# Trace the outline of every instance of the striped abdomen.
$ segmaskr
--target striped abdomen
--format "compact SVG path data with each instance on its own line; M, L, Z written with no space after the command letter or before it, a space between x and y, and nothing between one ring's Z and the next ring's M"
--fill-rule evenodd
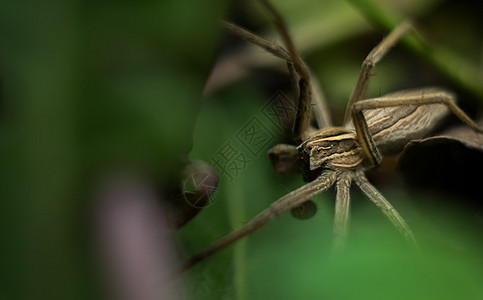
M432 131L443 117L448 113L448 109L443 104L428 104L430 105L406 106L400 106L368 110L363 113L365 117L368 125L369 130L381 154L394 154L400 152L406 143L412 140L422 138Z

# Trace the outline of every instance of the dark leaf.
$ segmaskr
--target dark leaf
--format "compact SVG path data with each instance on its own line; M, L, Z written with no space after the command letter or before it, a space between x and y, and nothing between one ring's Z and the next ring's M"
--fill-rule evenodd
M483 165L483 134L477 133L467 126L461 125L450 129L437 136L427 138L419 140L415 140L406 145L401 155L398 166L407 184L412 187L433 189L443 193L446 192L476 200L481 199L481 172Z

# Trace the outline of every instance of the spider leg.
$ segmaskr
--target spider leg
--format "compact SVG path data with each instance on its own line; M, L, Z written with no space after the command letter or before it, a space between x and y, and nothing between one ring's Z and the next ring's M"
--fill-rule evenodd
M287 62L287 66L295 95L300 95L299 85L300 77L295 69L291 55L282 47L272 42L258 36L238 26L227 22L222 22L223 26L234 35L248 42L258 46L277 57L281 58ZM315 117L319 128L324 128L332 125L332 122L323 92L320 86L317 82L311 81L311 87L312 101L311 105L318 108L314 110ZM309 69L306 65L305 68Z
M273 203L266 209L261 212L245 225L223 237L194 256L180 266L176 273L183 272L199 262L230 245L240 239L252 233L282 213L292 208L300 205L314 196L323 192L333 185L336 179L336 171L327 170L314 180L282 197Z
M354 127L359 141L364 152L365 156L368 161L368 167L375 166L379 164L382 159L382 157L370 132L368 127L367 122L363 114L363 110L358 108L360 106L353 106L352 113L352 118Z
M272 17L274 25L280 34L283 41L291 57L294 69L299 76L298 85L299 94L298 95L298 111L294 125L293 131L295 140L299 143L306 139L309 135L311 130L310 125L312 116L311 111L312 88L311 86L310 73L308 68L300 57L290 36L288 28L282 17L271 3L267 0L259 0Z
M344 120L344 124L348 124L350 122L351 108L359 100L363 99L368 88L373 70L382 57L401 39L403 35L413 28L410 22L407 21L400 24L369 53L362 64L361 68L355 88L352 94L345 112Z
M342 249L346 241L348 231L350 215L350 194L349 192L352 178L350 172L345 171L338 174L336 186L336 200L335 204L334 227L333 231L334 233L334 240L333 249L337 251L337 250Z
M222 22L223 26L234 35L248 42L258 46L262 48L275 56L287 61L287 62L291 63L292 59L289 53L285 49L278 45L265 39L260 37L245 29L237 25L227 22Z
M356 183L359 187L368 197L388 218L395 227L403 234L405 238L413 244L419 249L418 245L416 241L412 232L407 224L404 220L399 214L396 210L384 197L367 179L363 171L361 170L356 172L354 179Z
M331 118L329 109L322 89L320 85L316 80L311 81L312 89L312 106L314 106L314 113L319 129L333 126L332 118Z

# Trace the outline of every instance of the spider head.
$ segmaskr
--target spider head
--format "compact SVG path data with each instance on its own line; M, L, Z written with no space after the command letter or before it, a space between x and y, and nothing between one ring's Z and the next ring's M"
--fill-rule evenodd
M363 153L358 141L354 132L342 127L329 127L318 131L302 143L297 148L300 159L303 161L305 168L311 171L321 168L331 169L335 170L340 169L354 169L362 163L363 159Z

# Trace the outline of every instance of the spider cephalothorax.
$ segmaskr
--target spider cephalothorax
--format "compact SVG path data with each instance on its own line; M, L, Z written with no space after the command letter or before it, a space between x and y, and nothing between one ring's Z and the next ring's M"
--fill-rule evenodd
M311 171L321 168L336 170L339 169L353 169L359 166L364 161L363 153L354 131L349 130L343 127L329 127L331 128L322 129L318 131L311 137L297 147L300 159L303 161L305 168Z

